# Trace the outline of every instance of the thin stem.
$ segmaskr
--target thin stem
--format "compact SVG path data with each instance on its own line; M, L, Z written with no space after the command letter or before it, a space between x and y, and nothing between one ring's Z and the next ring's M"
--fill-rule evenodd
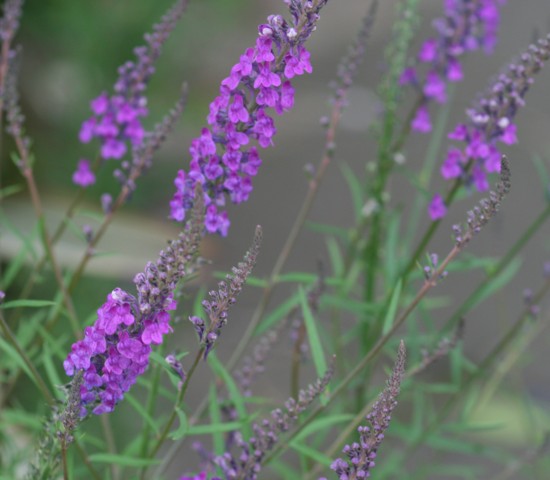
M151 387L149 390L146 408L148 413L150 417L153 417L156 403L157 397L160 381L160 365L156 364L152 373ZM142 439L140 451L140 456L144 459L146 455L149 447L149 435L151 430L150 426L148 422L144 422L144 425L142 429Z
M65 442L66 441L63 441L61 447L62 468L63 472L63 479L65 480L69 480L69 476L67 460L67 446Z
M71 326L76 337L79 338L80 332L80 328L72 300L67 289L58 263L53 250L53 246L46 226L46 222L42 207L42 204L34 176L33 170L30 165L29 153L22 137L18 135L15 139L20 158L20 170L27 183L32 202L39 225L43 242L47 256L53 269L55 278L63 298L63 301L67 309Z
M298 328L298 335L294 343L294 347L292 352L291 367L291 375L290 390L292 398L298 398L299 387L300 383L299 381L300 373L301 358L302 356L301 349L304 342L305 341L306 331L303 321Z
M204 355L205 347L201 347L197 353L193 363L181 388L178 393L173 410L156 443L147 456L147 458L154 458L155 456L166 439L177 417L177 412L183 400L191 379L201 359ZM142 470L141 479L144 480L147 470L147 466Z
M109 417L106 415L101 415L100 417L103 434L107 444L107 449L110 454L116 454L117 450L114 436ZM120 467L114 464L111 467L111 473L113 480L117 480L120 475Z

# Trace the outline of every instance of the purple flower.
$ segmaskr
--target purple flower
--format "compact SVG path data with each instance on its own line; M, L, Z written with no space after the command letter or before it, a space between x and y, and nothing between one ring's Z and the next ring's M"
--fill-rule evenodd
M90 162L85 159L81 159L78 164L77 169L73 175L72 179L74 184L78 185L82 187L86 187L95 183L95 176L90 168Z
M460 58L467 51L478 50L483 47L487 53L491 53L492 49L496 42L500 16L499 8L506 0L445 0L445 17L436 19L433 24L438 37L427 39L423 44L418 54L418 62L429 65L427 73L422 79L417 68L410 67L404 70L400 79L400 85L410 84L419 89L423 99L422 108L427 108L428 103L432 99L439 103L446 103L446 82L457 82L463 80L463 74ZM412 129L424 133L431 131L426 122L420 121L427 116L424 112L420 120L416 117L413 121Z
M416 131L424 133L431 131L432 127L429 112L427 106L423 105L417 111L414 119L411 124L411 128Z
M434 221L438 220L442 218L446 215L447 209L442 198L439 194L435 194L429 206L428 211L430 218Z
M299 0L300 8L291 7L292 21L288 22L278 15L269 16L267 23L259 26L259 35L253 48L248 48L232 68L228 77L222 80L219 94L210 105L207 120L209 127L202 130L201 136L191 142L189 150L191 158L188 173L180 171L175 180L176 191L170 203L171 218L177 221L183 221L194 202L194 189L197 182L203 187L207 209L205 219L207 232L227 235L230 223L224 208L227 196L233 203L239 203L247 200L252 190L252 177L256 175L261 161L256 147L248 145L254 142L264 149L273 145L273 138L277 131L269 109L273 109L278 115L293 108L294 102L294 90L289 79L312 71L309 53L303 45L314 29L320 9L326 4L326 0L320 0L313 8L310 2Z

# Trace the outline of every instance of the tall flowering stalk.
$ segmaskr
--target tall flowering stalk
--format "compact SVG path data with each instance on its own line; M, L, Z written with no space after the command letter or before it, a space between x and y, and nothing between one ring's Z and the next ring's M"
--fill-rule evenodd
M138 378L147 368L152 345L162 343L164 335L171 331L169 311L177 308L173 295L177 284L193 266L198 254L198 247L202 235L204 218L202 212L202 202L197 202L193 215L183 231L175 241L170 242L167 248L161 252L157 261L148 263L143 273L138 273L134 279L138 296L131 295L118 287L108 295L106 303L98 310L98 316L93 326L86 327L83 339L74 343L69 354L64 362L64 368L68 376L74 376L78 371L83 371L82 383L79 388L81 404L81 415L85 416L90 413L99 414L111 412Z
M145 35L145 45L134 48L135 60L124 63L118 70L119 76L114 86L114 94L102 93L90 103L93 115L83 122L79 135L81 143L88 143L95 138L99 139L101 145L100 154L103 159L121 159L127 153L129 144L134 148L139 147L143 142L145 134L141 119L147 115L147 99L144 93L150 79L155 71L154 63L158 59L163 45L187 6L187 0L178 0L173 6L153 28L153 32ZM81 159L73 176L73 183L84 187L95 183L95 178L88 160Z
M514 120L519 109L525 105L525 95L534 81L534 75L539 72L550 57L550 35L533 44L519 57L518 61L511 63L505 72L498 76L484 97L477 101L476 105L466 111L468 121L457 125L447 138L463 143L463 147L451 146L440 171L445 180L461 179L466 185L473 184L479 192L489 190L488 174L500 171L502 153L500 149L501 144L510 145L517 143L516 127ZM442 218L447 211L441 195L435 195L429 207L429 214L433 221Z
M343 452L348 457L347 461L338 457L332 464L331 469L335 471L340 480L356 480L370 477L370 473L375 464L374 460L377 456L377 452L384 438L384 434L390 423L392 413L396 406L405 367L406 352L404 342L401 340L392 374L389 379L385 388L381 393L369 412L366 416L367 424L357 428L360 440L344 447Z
M445 0L444 4L445 12L443 17L436 19L433 23L437 35L426 40L423 44L417 57L418 63L427 65L427 72L421 73L419 66L407 68L401 75L401 84L411 84L420 91L422 100L411 125L414 130L425 133L431 131L432 127L429 111L429 102L445 103L447 99L447 82L459 82L464 78L460 59L466 52L484 49L487 54L491 53L497 40L497 36L500 19L499 7L504 4L506 0Z
M259 36L254 47L246 50L227 78L221 82L220 94L210 105L210 112L207 118L208 126L202 129L201 135L192 141L189 151L191 158L188 173L180 169L174 182L176 191L170 203L171 218L182 222L195 200L194 196L195 184L200 183L203 187L206 210L205 226L208 232L227 235L230 224L225 207L227 198L237 204L247 200L252 190L252 178L257 174L261 161L257 147L251 144L251 139L262 148L269 148L277 131L270 113L272 109L279 115L293 108L294 92L291 81L294 77L311 72L310 54L303 45L315 29L321 8L326 4L328 0L288 0L291 21L286 20L280 15L269 15L266 24L259 25Z

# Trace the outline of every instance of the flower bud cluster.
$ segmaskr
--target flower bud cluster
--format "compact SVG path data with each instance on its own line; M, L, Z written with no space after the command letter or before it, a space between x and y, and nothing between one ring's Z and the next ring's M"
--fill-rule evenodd
M250 248L246 253L242 262L232 269L232 274L227 275L226 279L218 284L218 290L209 291L210 300L205 300L201 303L208 316L211 323L206 327L204 320L197 316L191 316L189 319L194 326L200 341L205 348L204 353L205 360L220 334L223 327L227 322L227 318L229 307L234 304L238 295L241 291L247 278L251 273L255 265L259 250L262 238L262 231L260 226L257 226L253 242Z
M406 353L404 343L400 342L399 348L397 357L392 374L385 388L379 396L366 417L367 425L358 427L360 440L344 447L343 452L348 457L347 461L338 457L332 464L331 468L338 476L339 480L347 480L353 478L368 478L372 469L375 465L374 459L376 458L377 451L384 438L384 433L389 426L392 412L396 406L402 377L404 373Z
M207 232L227 235L230 223L225 208L227 198L236 204L246 201L252 190L252 179L257 173L262 162L257 147L251 144L251 139L262 148L269 147L277 130L269 110L273 110L279 115L294 108L294 89L291 83L292 78L311 72L310 54L303 45L315 28L319 11L327 0L306 1L291 0L288 5L293 19L289 23L281 15L270 15L266 24L259 25L259 35L253 48L248 48L231 70L230 75L221 82L220 93L210 105L210 112L207 118L208 126L202 129L201 135L192 141L189 151L191 158L188 172L180 170L174 181L176 191L170 203L171 218L182 222L194 202L194 188L197 183L202 184L207 208L205 224Z

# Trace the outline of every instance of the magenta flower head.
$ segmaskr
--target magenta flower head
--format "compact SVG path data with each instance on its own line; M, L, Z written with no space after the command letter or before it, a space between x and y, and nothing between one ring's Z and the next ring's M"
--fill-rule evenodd
M259 25L259 35L254 46L243 53L238 63L232 67L230 75L221 82L220 93L210 105L210 112L207 118L208 126L202 129L201 135L193 140L189 149L191 159L188 171L179 170L174 183L176 191L170 203L171 218L177 221L183 221L194 202L194 190L197 183L202 184L207 210L205 224L207 232L227 235L230 223L225 208L227 199L236 204L246 201L252 190L252 178L257 174L261 161L258 147L267 148L273 144L273 138L277 132L271 111L280 115L294 106L294 90L290 81L295 77L312 72L309 53L303 45L315 28L319 12L328 0L289 0L288 4L292 19L288 22L280 15L269 15L266 24Z
M63 364L66 373L71 377L82 371L82 381L77 384L80 397L80 415L84 417L90 413L99 414L111 412L142 373L147 369L153 345L162 344L164 335L172 331L169 312L177 307L172 295L179 280L191 269L198 254L198 245L202 237L204 218L201 212L203 205L199 201L194 214L179 237L161 252L157 261L148 263L143 273L139 273L134 279L137 291L136 297L119 288L114 289L107 297L107 301L98 309L96 323L85 328L84 338L73 344L71 350Z
M444 16L435 20L433 24L436 31L436 36L428 39L424 42L417 56L417 63L427 65L427 73L421 74L419 66L407 68L403 73L400 80L401 84L410 84L417 88L422 96L422 103L410 125L413 130L424 133L431 131L431 124L428 107L429 102L445 103L447 98L446 93L448 82L460 82L463 78L463 72L459 58L469 51L484 49L487 54L491 53L496 43L500 17L499 7L504 4L506 0L445 0L444 4L445 12Z

